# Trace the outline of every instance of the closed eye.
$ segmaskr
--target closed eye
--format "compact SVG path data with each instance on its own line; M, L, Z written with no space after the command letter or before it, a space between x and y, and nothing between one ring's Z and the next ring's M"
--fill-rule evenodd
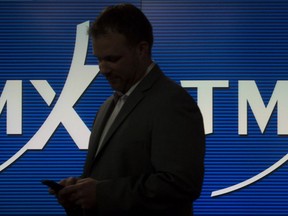
M107 62L115 63L121 59L123 57L121 56L105 56L107 57L99 58L98 57L99 62L103 61L103 60Z

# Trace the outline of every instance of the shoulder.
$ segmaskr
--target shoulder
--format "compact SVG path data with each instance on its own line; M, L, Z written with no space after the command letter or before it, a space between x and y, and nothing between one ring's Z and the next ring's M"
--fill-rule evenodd
M184 104L188 104L192 106L197 106L195 101L193 97L181 86L173 80L172 80L168 77L164 75L162 75L155 84L154 88L152 90L154 97L158 98L159 100L163 100L163 102L170 103L176 105Z

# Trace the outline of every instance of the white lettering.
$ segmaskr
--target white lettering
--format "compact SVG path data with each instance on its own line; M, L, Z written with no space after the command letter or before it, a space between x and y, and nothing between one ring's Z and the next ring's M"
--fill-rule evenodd
M7 105L7 116L6 133L9 134L22 134L22 81L20 80L7 80L2 92L0 99L0 114L1 114L5 105Z
M199 80L201 81L181 81L181 86L185 88L197 88L197 102L200 109L202 113L204 121L205 133L205 134L209 134L213 133L213 89L216 88L225 88L229 87L229 81L225 80L221 80L207 81Z
M77 30L76 39L73 57L69 73L64 86L58 100L47 118L39 129L31 139L16 153L12 157L2 164L0 166L0 172L7 167L20 157L24 153L28 150L42 150L48 141L54 133L58 126L58 125L62 123L80 150L81 149L87 149L90 132L88 128L74 109L73 107L94 79L99 71L98 65L85 65L86 56L88 47L89 37L87 33L89 25L89 21L77 25ZM31 81L36 89L48 105L51 103L54 97L54 92L48 83L40 82L45 85L43 87L39 87L39 82ZM2 103L8 100L5 93L2 99ZM4 91L7 92L11 92L10 89Z
M278 134L284 135L288 135L288 111L287 113L288 107L288 98L287 94L288 90L288 81L277 81L274 91L266 108L259 91L256 85L255 81L239 81L238 109L239 113L238 118L238 128L239 134L243 135L247 135L248 119L247 112L248 106L248 102L257 122L262 133L264 133L266 127L276 104L278 108Z
M30 81L35 88L44 100L48 106L50 106L56 94L55 92L50 85L46 80L32 80Z

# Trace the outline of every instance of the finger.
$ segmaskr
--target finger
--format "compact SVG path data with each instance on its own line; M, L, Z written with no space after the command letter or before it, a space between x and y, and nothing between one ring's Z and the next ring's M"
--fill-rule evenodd
M70 194L70 196L68 198L69 202L73 203L77 203L77 202L80 198L78 194L79 193L74 193Z
M76 205L79 206L83 209L87 209L91 208L91 205L86 201L84 200L86 199L79 198L81 199L77 199L75 202Z
M79 179L80 178L73 177L71 177L67 179L67 185L72 185L76 184Z
M58 200L59 204L66 208L71 208L73 205L73 203L69 202L71 201L60 199L58 197Z
M65 187L61 190L58 192L58 196L64 198L62 199L67 199L67 197L73 196L71 195L77 193L78 189L79 191L79 186L75 184L74 185L70 185Z
M56 195L56 193L53 189L49 188L48 190L49 194L54 195Z
M82 183L84 183L90 181L91 178L81 178L83 179L78 179L77 182L77 184Z
M59 201L60 199L62 204L66 203L65 204L65 206L68 202L71 205L75 205L77 201L78 199L79 201L79 196L77 191L75 192L70 191L66 193L65 190L63 194L61 190L61 194L60 191L57 195Z
M76 184L78 180L79 179L74 177L70 177L65 179L64 179L59 182L59 184L64 185L62 186L67 186Z
M77 206L81 206L81 208L83 208L83 204L82 206L83 202L82 199L77 199L74 201Z

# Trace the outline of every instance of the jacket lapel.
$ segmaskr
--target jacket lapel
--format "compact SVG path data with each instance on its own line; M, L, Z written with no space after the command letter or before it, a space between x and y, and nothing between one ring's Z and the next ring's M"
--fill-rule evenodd
M107 133L105 138L96 156L96 158L103 149L108 143L109 140L113 135L121 124L129 115L135 108L145 96L145 91L146 91L151 88L156 80L162 75L163 75L158 66L156 65L150 72L141 82L127 99L121 110L117 116L111 127ZM98 136L98 140L99 142L99 138ZM97 146L98 148L98 143Z
M89 149L86 162L86 166L85 170L87 171L90 170L90 166L93 164L91 162L94 160L96 152L98 148L100 138L106 122L108 119L112 110L113 110L114 106L113 96L110 96L98 112L93 125L89 142Z
M104 139L100 149L99 149L98 153L106 146L109 140L114 133L121 124L129 115L132 111L142 99L144 96L142 93L138 92L137 94L133 94L133 98L131 94L127 99L127 100L111 126Z

